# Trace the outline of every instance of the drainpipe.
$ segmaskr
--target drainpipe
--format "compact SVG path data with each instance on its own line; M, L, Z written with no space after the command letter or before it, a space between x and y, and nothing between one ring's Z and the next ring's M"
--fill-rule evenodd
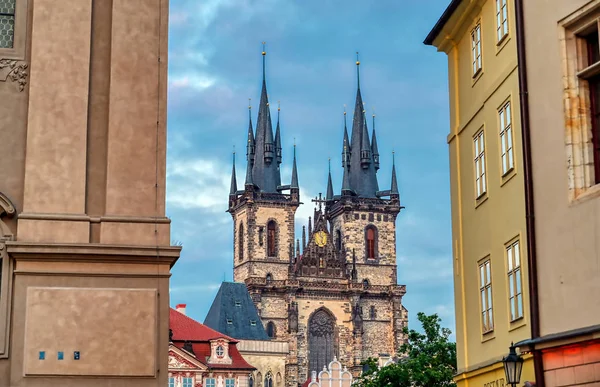
M528 259L528 286L530 302L531 335L533 340L540 337L540 324L538 290L537 263L534 203L532 173L530 123L528 95L528 88L524 23L523 0L515 0L516 31L518 62L518 74L520 94L520 106L523 150L524 156L524 178L526 223ZM533 353L536 384L539 387L545 387L542 352L534 348Z

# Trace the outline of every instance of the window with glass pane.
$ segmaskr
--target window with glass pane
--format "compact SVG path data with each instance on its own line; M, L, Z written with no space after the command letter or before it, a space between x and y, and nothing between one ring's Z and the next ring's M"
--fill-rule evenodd
M496 5L497 27L497 36L498 42L502 41L504 37L508 34L508 13L507 0L496 0Z
M231 379L227 378L229 379L225 379L225 387L235 387L235 379Z
M175 379L174 377L170 377L168 383L168 387L175 387Z
M189 377L184 377L183 380L182 387L194 387L193 384L193 378Z
M0 48L13 48L14 36L15 12L15 6L16 0L0 0Z
M475 136L474 141L474 156L475 172L476 194L477 198L481 197L486 191L486 180L485 153L484 132L482 131Z
M499 112L500 126L501 157L502 169L503 175L511 171L514 167L513 139L511 113L511 106L510 101L503 106Z
M206 378L205 381L204 386L207 387L215 387L216 385L215 378Z
M481 25L477 24L471 32L472 46L472 55L473 71L473 75L478 74L482 67L482 63L481 40Z
M492 285L491 280L491 263L489 259L479 265L480 290L482 317L482 329L483 333L487 333L493 330L494 327L493 318Z
M523 317L523 301L521 276L519 240L507 247L508 278L509 284L509 304L511 321L513 321Z

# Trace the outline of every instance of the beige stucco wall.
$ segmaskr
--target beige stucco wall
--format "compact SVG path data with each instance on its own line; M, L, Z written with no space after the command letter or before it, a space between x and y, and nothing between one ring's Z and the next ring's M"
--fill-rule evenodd
M507 353L510 342L530 338L529 313L529 299L527 291L526 238L523 168L516 47L514 1L508 1L509 9L508 15L509 27L508 37L498 44L496 34L496 0L463 1L433 44L448 55L450 107L450 132L448 136L451 190L454 286L458 367L459 373L474 370L498 361ZM519 237L522 274L523 306L524 318L510 323L506 244ZM483 335L480 297L479 262L488 256L491 262L493 301L494 331ZM500 132L498 110L510 99L515 170L502 177ZM481 199L476 198L474 136L483 128L485 144L486 193ZM471 46L471 31L477 23L481 22L482 73L473 78ZM466 373L461 378L470 378L476 376ZM478 373L492 371L482 368Z
M563 98L563 51L559 37L560 30L558 23L564 18L574 13L585 5L599 2L586 0L553 1L527 0L524 5L525 19L525 38L527 51L533 174L538 266L541 335L545 335L598 324L600 320L600 298L592 295L600 294L600 201L599 191L595 194L574 202L569 197L568 187L565 112Z

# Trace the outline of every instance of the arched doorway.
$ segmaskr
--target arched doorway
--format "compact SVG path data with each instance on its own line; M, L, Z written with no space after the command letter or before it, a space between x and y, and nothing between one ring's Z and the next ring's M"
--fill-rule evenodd
M332 314L327 309L318 309L312 316L309 321L308 328L309 362L309 374L313 371L319 372L333 360L334 356L337 356L336 350L337 346L336 344L337 336L336 338L335 320Z

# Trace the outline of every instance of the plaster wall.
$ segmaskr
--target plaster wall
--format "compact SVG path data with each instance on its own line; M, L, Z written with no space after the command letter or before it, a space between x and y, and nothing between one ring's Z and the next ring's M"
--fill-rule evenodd
M570 200L567 170L571 157L566 148L567 140L566 132L571 123L565 119L565 71L567 60L563 55L565 42L560 40L560 21L585 6L600 3L588 0L554 1L527 0L524 5L525 19L525 36L527 52L534 192L538 267L541 335L545 335L598 324L600 320L600 298L588 296L600 293L600 245L600 192L597 185L590 190L596 192L576 200ZM572 56L569 60L569 66L577 66ZM600 12L596 7L595 15L600 17Z
M458 372L469 372L495 362L505 354L511 341L518 341L530 337L526 231L522 151L516 47L514 1L508 1L508 35L498 43L496 25L496 2L492 0L480 0L462 3L452 16L434 43L448 55L449 92L450 96L450 132L447 139L449 146L452 217L452 236ZM523 317L512 322L509 313L509 290L506 245L518 240L521 260L521 288L523 292ZM492 300L494 330L483 334L479 272L479 264L488 257L491 263ZM511 107L512 144L514 153L514 169L504 174L502 170L499 111L508 101ZM474 138L482 129L484 133L486 193L478 198L476 188ZM482 69L477 75L473 75L473 64L471 32L478 22L481 26ZM469 373L461 377L472 378Z

